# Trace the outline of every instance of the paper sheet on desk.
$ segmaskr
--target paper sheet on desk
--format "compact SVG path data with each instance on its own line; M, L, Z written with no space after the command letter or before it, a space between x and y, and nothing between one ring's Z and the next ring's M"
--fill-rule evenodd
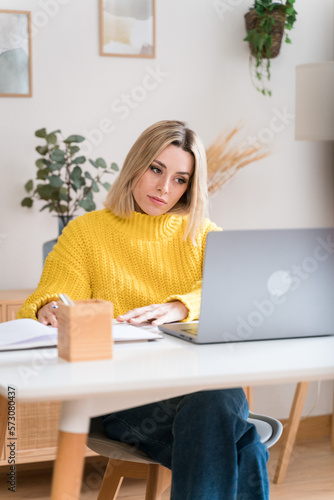
M6 322L0 324L0 351L28 349L46 347L57 347L58 329L50 326L46 326L33 319L19 319ZM121 324L119 323L112 326L113 336L114 342L128 342L153 340L162 338L162 335L154 332L155 327L148 325L134 326L127 324Z

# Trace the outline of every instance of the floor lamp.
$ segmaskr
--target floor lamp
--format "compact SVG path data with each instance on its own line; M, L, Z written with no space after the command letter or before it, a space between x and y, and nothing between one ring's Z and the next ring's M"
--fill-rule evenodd
M320 141L333 141L333 150L334 148L334 61L306 64L297 66L296 71L296 105L295 140ZM309 382L299 382L296 389L286 430L283 435L282 445L278 461L274 478L274 483L282 483L285 477L289 461L296 437L303 408L309 386ZM334 451L334 407L333 405L332 426L332 448Z
M296 107L295 136L296 140L321 141L334 141L334 61L323 62L300 65L296 67Z

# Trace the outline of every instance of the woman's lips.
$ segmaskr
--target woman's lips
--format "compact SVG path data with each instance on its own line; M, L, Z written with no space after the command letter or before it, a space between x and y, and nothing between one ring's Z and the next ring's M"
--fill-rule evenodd
M160 198L149 196L147 197L154 203L158 205L163 205L167 203L166 201Z

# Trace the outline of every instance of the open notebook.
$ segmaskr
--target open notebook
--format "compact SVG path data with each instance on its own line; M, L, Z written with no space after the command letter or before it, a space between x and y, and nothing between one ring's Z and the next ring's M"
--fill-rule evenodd
M9 321L4 323L0 323L0 351L6 351L47 347L56 347L58 338L58 329L50 326L46 326L33 319L20 319ZM124 323L115 323L112 327L112 333L114 342L123 342L146 341L154 340L164 337L160 334L155 332L156 327L154 327L150 324L135 326Z

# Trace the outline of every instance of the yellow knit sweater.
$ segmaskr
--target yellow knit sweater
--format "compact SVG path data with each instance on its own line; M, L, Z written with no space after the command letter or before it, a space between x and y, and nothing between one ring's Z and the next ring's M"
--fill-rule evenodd
M18 313L18 318L36 318L36 313L43 305L59 298L59 293L63 292L74 300L97 298L113 302L115 317L137 307L178 300L182 301L190 311L185 321L197 319L199 314L202 270L206 238L208 232L220 229L206 218L196 237L197 247L190 240L183 241L187 218L168 214L153 216L133 212L132 216L125 218L117 217L106 208L78 217L67 225L54 248L46 260L43 272L37 289L26 301Z

